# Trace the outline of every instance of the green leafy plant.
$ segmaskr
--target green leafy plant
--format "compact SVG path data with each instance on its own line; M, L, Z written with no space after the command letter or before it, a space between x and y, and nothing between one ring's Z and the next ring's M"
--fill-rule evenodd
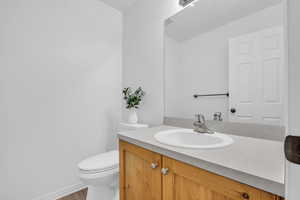
M141 87L140 87L133 92L132 89L133 88L128 87L126 88L124 88L122 92L124 97L123 98L126 102L126 108L129 109L134 108L138 109L140 104L142 100L145 95L145 93L142 89Z

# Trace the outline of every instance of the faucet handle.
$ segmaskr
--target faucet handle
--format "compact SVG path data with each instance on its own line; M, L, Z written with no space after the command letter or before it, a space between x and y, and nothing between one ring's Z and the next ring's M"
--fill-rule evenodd
M213 119L216 121L223 121L222 114L221 112L215 112L213 116Z
M205 123L205 119L204 115L200 114L197 114L195 115L197 122L204 123Z

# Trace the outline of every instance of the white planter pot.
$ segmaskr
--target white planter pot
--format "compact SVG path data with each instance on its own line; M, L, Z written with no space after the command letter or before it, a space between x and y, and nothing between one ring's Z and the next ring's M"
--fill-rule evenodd
M128 119L128 123L135 124L137 124L138 120L138 118L137 114L136 109L130 109L129 112Z

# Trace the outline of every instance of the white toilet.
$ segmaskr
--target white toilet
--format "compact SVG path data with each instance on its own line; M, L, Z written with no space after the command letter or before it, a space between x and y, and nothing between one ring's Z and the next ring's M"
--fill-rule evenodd
M82 181L83 182L88 185L88 189L87 200L111 200L111 199L115 200L119 200L119 186L118 182L119 164L119 151L115 150L93 156L86 159L82 161L78 164L79 172L79 176ZM119 131L135 130L141 128L145 128L149 125L141 124L132 124L120 123Z

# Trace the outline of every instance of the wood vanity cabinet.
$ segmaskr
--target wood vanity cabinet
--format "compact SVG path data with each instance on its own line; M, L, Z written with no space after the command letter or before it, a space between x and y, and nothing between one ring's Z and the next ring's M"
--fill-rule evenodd
M160 169L161 169L162 158L161 155L155 153L125 142L121 141L119 142L120 162L120 200L161 200L162 190L162 177Z
M120 158L120 200L283 200L283 198L277 196L252 187L215 174L176 160L172 159L120 140L119 144Z

